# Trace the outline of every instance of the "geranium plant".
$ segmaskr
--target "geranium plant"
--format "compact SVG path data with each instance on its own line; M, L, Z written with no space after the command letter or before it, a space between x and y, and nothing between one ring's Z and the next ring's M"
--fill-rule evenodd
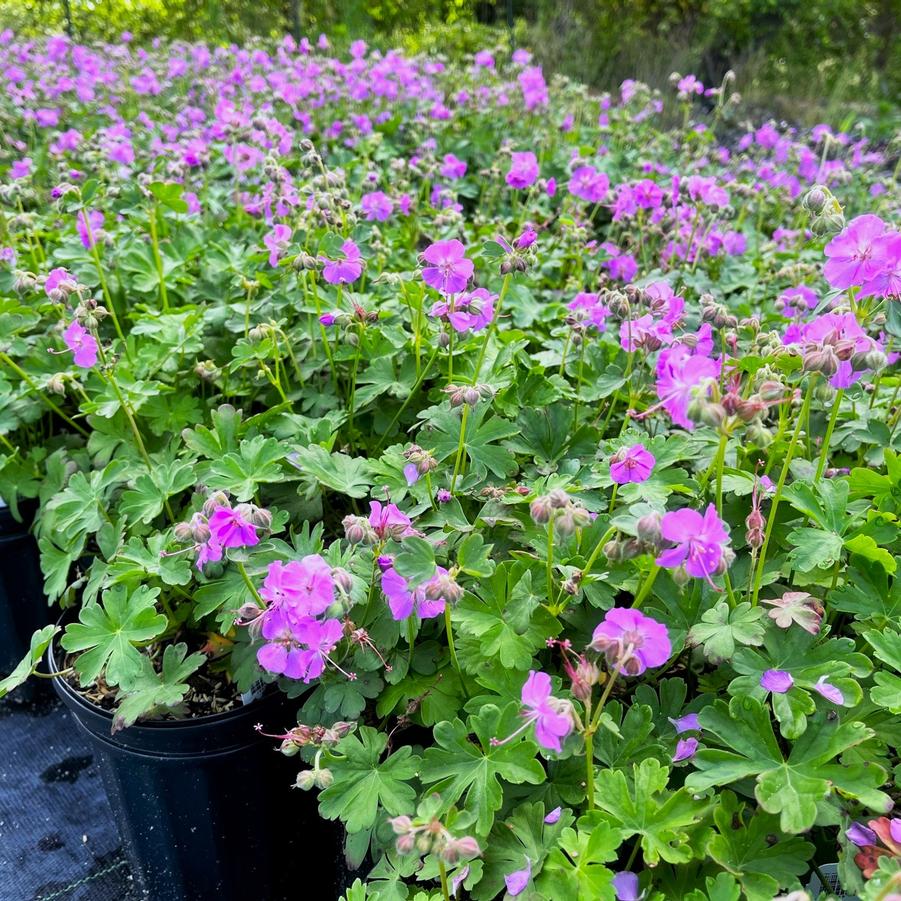
M615 96L590 97L576 84L547 80L525 50L496 54L497 65L407 58L353 43L347 56L287 39L277 47L79 47L59 37L35 44L4 33L0 46L3 82L2 301L0 494L40 497L37 525L48 597L70 610L64 623L35 635L31 654L0 690L26 679L54 639L63 678L115 713L114 725L231 710L273 682L297 701L297 722L259 724L298 760L297 788L318 792L320 814L345 826L347 861L362 869L347 901L442 898L767 899L799 890L819 864L839 857L845 889L883 899L900 881L901 820L894 819L901 653L897 569L899 496L897 336L901 335L899 197L887 154L824 124L804 133L770 123L736 133L737 96L678 75L671 98L629 80Z

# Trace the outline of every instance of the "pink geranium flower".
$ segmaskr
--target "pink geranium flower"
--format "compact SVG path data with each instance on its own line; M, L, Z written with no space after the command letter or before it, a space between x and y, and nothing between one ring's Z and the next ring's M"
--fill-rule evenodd
M399 539L413 533L412 520L393 503L388 503L384 505L378 501L371 501L370 505L371 511L368 519L370 524L378 537L383 541L389 538Z
M427 596L430 586L437 584L438 577L447 575L447 570L441 567L436 567L436 575L429 581L417 586L413 586L391 566L382 573L381 581L382 589L387 598L393 619L398 621L406 619L414 614L423 620L437 617L444 613L446 601L442 598L431 599Z
M531 878L531 858L525 857L525 865L522 869L514 871L504 876L505 885L507 890L507 894L511 897L516 897L522 893L526 888Z
M668 541L673 542L675 546L661 553L656 562L665 568L676 568L683 566L688 575L710 581L710 577L719 570L725 559L724 550L730 540L725 525L717 514L715 505L710 504L703 516L699 512L687 508L664 514L661 523L661 535Z
M64 267L56 267L48 275L44 284L44 289L47 296L52 300L57 301L64 300L71 292L76 290L77 286L77 282Z
M688 407L696 392L701 391L705 383L716 379L719 374L720 364L704 355L692 355L691 350L680 344L658 360L656 386L659 403L654 409L661 407L669 413L673 422L689 430L694 429L694 424L687 416Z
M513 152L511 156L511 166L506 176L506 184L515 189L525 189L534 184L539 175L539 168L537 159L533 151Z
M875 242L886 230L886 223L875 214L864 214L853 219L845 228L827 244L824 253L828 259L824 267L823 275L833 288L845 289L854 286L859 286L868 282L879 272L881 265Z
M655 457L639 443L628 448L621 448L610 460L610 472L611 478L616 484L637 483L646 481L650 476L656 461Z
M467 169L467 163L457 157L452 152L444 155L440 172L443 178L450 180L456 180L465 176Z
M605 614L604 620L595 628L589 648L605 655L610 665L623 675L639 675L649 668L660 666L668 660L672 650L666 626L632 608L613 608Z
M793 677L786 671L774 669L769 669L764 672L760 679L760 686L765 690L773 693L784 694L793 686L794 682Z
M426 284L446 295L458 294L464 290L474 271L474 263L465 257L465 247L459 240L452 239L433 243L422 253L422 260L430 265L423 268L422 275Z
M324 613L334 601L334 585L331 567L319 554L304 556L300 561L295 560L284 564L281 560L269 564L266 577L259 595L270 604L270 608L279 607L290 617L295 620Z
M310 617L295 625L291 623L286 615L280 609L272 609L265 614L261 633L267 641L257 652L258 663L267 671L308 682L322 674L329 655L343 635L343 626L339 620L331 619L320 622Z
M573 171L569 185L569 192L573 195L590 203L599 203L605 198L609 188L609 178L605 173L599 172L591 166L582 166Z
M375 191L363 195L361 199L361 207L367 221L378 221L383 222L390 218L394 208L392 200L382 191Z
M566 738L573 730L573 722L569 703L552 697L551 692L551 677L543 672L531 671L521 691L521 700L524 706L523 715L526 720L525 726L534 723L536 740L541 747L559 753L562 749L561 740Z
M263 243L270 252L268 260L270 266L277 267L281 255L283 255L289 244L292 236L292 230L289 226L282 224L276 224L271 232L264 236Z
M469 331L478 332L490 324L494 317L494 302L497 296L490 293L485 288L479 288L469 292L465 293L455 298L453 302L453 310L451 310L451 304L445 301L440 301L433 305L430 315L448 320L455 330L461 333Z
M863 283L859 293L860 297L876 296L901 298L901 234L892 232L879 237L872 243L875 257L879 264L878 270L870 280Z
M73 362L78 366L84 368L91 368L96 364L98 355L98 344L93 335L76 320L73 320L64 333L63 338L68 348L73 354Z
M323 271L323 278L330 284L338 284L351 283L360 278L363 270L363 263L359 249L353 241L348 239L342 245L341 250L342 258L338 260L332 260L326 257L320 256L320 261L324 262Z
M582 315L586 316L588 321L597 328L599 332L604 332L606 328L606 320L610 313L610 309L604 305L596 293L579 292L567 306L570 311L583 311Z
M217 508L210 516L208 522L212 541L221 548L234 548L255 546L260 542L256 530L256 526L245 518L241 509L223 506Z

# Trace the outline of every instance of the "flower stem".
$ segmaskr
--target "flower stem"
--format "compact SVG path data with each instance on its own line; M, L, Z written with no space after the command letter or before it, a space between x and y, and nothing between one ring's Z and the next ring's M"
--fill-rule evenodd
M611 671L603 692L592 716L590 700L587 702L586 715L587 726L584 735L586 755L586 792L589 811L595 809L594 786L593 736L599 726L601 715L619 673L615 669Z
M106 377L116 396L127 419L140 454L151 475L153 471L153 467L132 409L120 388L112 371L107 371ZM175 523L175 517L167 496L164 500L165 510L171 522Z
M820 480L825 470L832 436L840 409L844 393L844 389L838 389L833 400L833 406L830 418L825 435L815 478L815 483Z
M614 483L609 507L608 511L608 515L612 513L614 509L618 491L618 483Z
M439 874L444 901L450 901L450 895L446 868L444 863L439 857L438 862Z
M149 220L153 255L159 281L160 299L162 304L163 312L168 312L169 308L167 290L165 282L164 271L159 244L157 224L157 206L154 204L150 211L150 215Z
M583 577L589 574L594 563L601 552L604 546L616 531L616 528L611 526L604 534L597 543L580 571ZM565 591L561 587L556 603L550 611L555 616L560 615L565 609L567 604L563 603L566 598Z
M20 367L4 352L0 352L0 359L8 365L50 409L84 437L88 438L89 434L83 427L73 420L65 413L61 409L55 402L44 394L26 372Z
M511 281L511 275L507 274L504 278L496 307L495 306L494 315L483 342L472 380L473 385L477 384L485 359L488 346L491 341L492 337L496 334L501 312L502 306Z
M131 358L109 289L97 246L90 223L90 219L87 210L83 210L83 218L92 256L101 286L101 290L113 321L116 332L125 347L126 354Z
M639 609L650 592L660 571L661 567L655 563L638 593L635 597L631 606L634 609Z
M816 379L812 374L808 382L808 386L800 413L798 417L786 455L768 517L756 572L751 600L752 606L757 606L770 538L774 527L779 504L798 440L802 424L806 421L810 406Z
M321 321L322 312L320 300L315 276L311 274L310 280L312 283L311 292L316 310L317 320L324 351L331 370L333 383L337 392L338 389L338 377L331 349L329 338L324 325Z
M453 496L458 476L463 473L463 462L466 429L470 407L468 403L464 403L461 419L459 439L450 490Z
M586 773L586 791L588 810L591 811L595 809L594 792L594 773L593 750L593 733L589 728L585 733Z
M548 601L550 601L553 595L553 568L554 546L554 520L550 519L547 525L547 559L546 563L547 593Z
M243 562L238 560L237 565L244 582L251 594L256 604L262 609L266 609L266 605L249 576Z
M466 687L456 651L455 643L453 635L451 617L451 606L445 601L444 615L446 634L449 652L452 664L460 680L461 685L465 698L469 697Z
M411 613L407 620L408 661L408 670L412 668L413 659L415 644L415 639L416 631L414 617L415 614Z
M719 442L715 464L716 468L716 508L718 516L722 519L722 504L723 506L722 491L723 475L726 449L728 438L727 432L723 431Z

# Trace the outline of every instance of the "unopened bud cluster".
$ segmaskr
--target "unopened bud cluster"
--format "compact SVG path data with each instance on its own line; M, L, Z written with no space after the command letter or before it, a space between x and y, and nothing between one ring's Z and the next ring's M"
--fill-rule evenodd
M404 855L415 853L422 856L433 854L439 857L444 863L453 865L462 860L478 857L482 852L477 840L470 836L454 837L450 831L435 817L425 820L415 820L407 816L398 816L389 820L397 838L395 844L398 853Z
M461 407L464 403L474 408L482 398L492 398L495 390L486 384L468 385L460 386L452 384L443 389L444 393L449 395L450 403L451 407Z
M570 497L565 490L557 488L544 495L538 497L530 504L530 514L532 519L536 524L543 525L552 522L556 533L562 537L570 536L578 530L589 526L592 521L592 515L578 501Z
M837 234L845 227L845 219L841 205L826 185L816 184L802 198L801 205L811 216L810 229L816 236L823 236Z

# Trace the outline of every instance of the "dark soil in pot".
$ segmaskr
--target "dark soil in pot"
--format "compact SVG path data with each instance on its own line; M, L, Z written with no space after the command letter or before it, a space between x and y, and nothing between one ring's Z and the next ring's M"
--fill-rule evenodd
M315 795L291 790L298 764L274 750L272 741L255 733L255 723L281 727L294 721L294 704L275 691L231 711L188 719L143 722L111 734L112 714L84 697L64 679L54 679L56 691L94 747L122 841L140 891L151 901L279 901L290 898L338 899L342 889L343 861L338 828L318 817ZM58 654L52 645L48 653L49 665L57 672Z

